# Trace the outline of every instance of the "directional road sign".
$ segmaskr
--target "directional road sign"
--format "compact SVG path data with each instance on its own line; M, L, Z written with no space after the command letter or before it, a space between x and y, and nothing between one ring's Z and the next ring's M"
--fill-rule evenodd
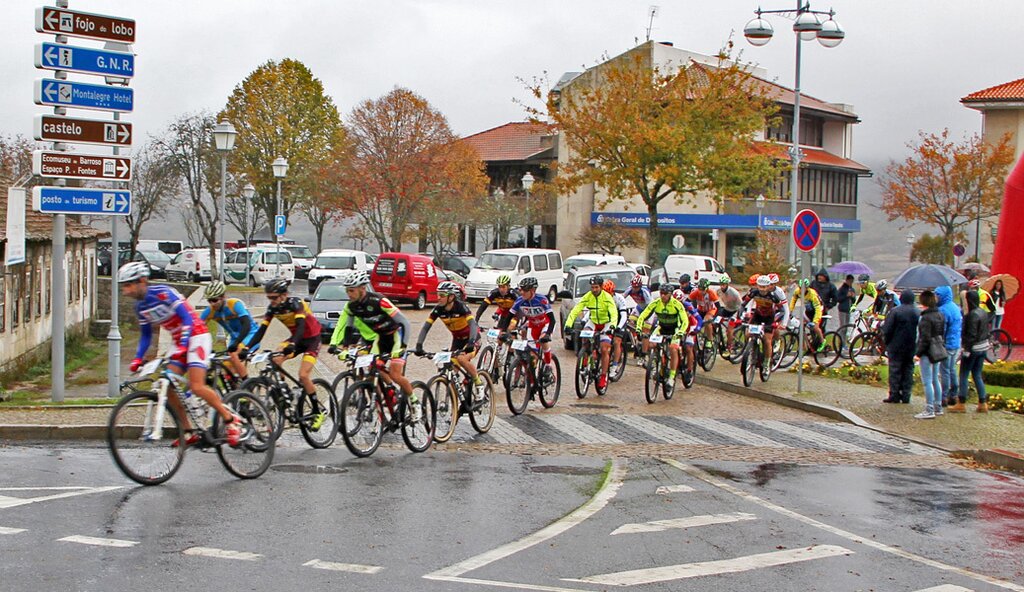
M274 228L276 236L283 236L286 231L286 217L283 215L275 215L275 219Z
M38 32L100 40L127 43L135 42L136 24L134 20L117 17L94 14L53 7L41 7L36 10L35 30Z
M807 252L812 251L819 243L821 236L821 224L820 219L814 211L809 209L804 209L797 213L792 229L793 237L796 247L802 251Z
M131 112L133 108L134 93L132 89L125 87L115 87L103 85L96 85L49 79L40 79L35 82L35 103L40 105L120 112Z
M34 136L36 140L77 143L116 147L130 147L132 142L132 124L124 121L110 121L70 118L53 115L41 115L34 118Z
M66 71L88 74L129 78L134 77L134 55L130 53L64 45L65 44L43 43L37 45L35 49L35 68Z
M130 157L89 155L55 151L35 150L33 154L33 173L45 177L87 179L102 179L126 181L131 179L131 161Z
M63 214L118 215L128 215L131 211L131 191L124 190L54 187L44 187L38 186L33 189L33 209L42 213Z

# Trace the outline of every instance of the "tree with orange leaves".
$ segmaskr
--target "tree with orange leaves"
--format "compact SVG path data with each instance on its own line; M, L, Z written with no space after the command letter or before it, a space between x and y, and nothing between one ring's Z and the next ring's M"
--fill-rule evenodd
M907 223L923 222L938 228L946 244L946 263L952 263L952 247L957 236L963 234L970 224L997 216L1000 210L1003 187L1009 166L1015 161L1009 133L994 144L986 142L976 134L960 142L951 141L949 129L945 129L939 134L919 133L919 144L907 143L913 154L900 163L891 162L879 180L883 193L881 208L891 221L900 220Z

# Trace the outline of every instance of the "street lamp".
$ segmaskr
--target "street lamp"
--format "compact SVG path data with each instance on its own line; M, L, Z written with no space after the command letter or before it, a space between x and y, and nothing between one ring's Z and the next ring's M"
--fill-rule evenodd
M218 210L220 241L220 253L218 257L218 271L220 280L223 281L225 277L224 269L225 247L224 234L226 206L226 172L227 153L234 148L237 132L233 125L225 120L214 126L213 133L216 148L221 154L221 189Z
M289 167L287 160L282 157L278 157L273 161L272 166L273 174L277 181L277 190L276 211L274 223L274 232L276 248L275 269L275 277L280 277L280 237L277 232L277 217L282 215L282 207L281 186L282 180L286 177Z
M835 12L831 10L827 12L811 10L807 0L797 0L796 15L793 26L793 30L797 36L795 64L794 107L790 156L792 162L790 194L790 225L794 224L797 211L797 201L799 193L799 166L802 155L799 149L801 55L801 42L816 39L826 48L833 48L839 45L845 37L845 32L833 18ZM766 14L792 14L794 10L763 10L759 9L755 10L756 18L748 22L744 29L744 35L752 45L763 46L771 40L774 32L770 24L761 17ZM796 261L796 243L789 240L789 261ZM818 16L828 16L826 22L821 22Z
M501 204L505 198L505 192L499 187L493 191L492 196L501 211L503 211ZM495 226L495 243L494 248L501 248L500 242L501 234L501 225L500 221Z
M530 191L535 180L532 174L528 170L521 179L522 185L525 191L526 201L526 222L527 226L526 231L526 247L532 247L532 231L533 229L530 217L529 204Z
M912 256L913 246L916 240L916 236L913 232L909 232L906 237L906 241L909 248L908 261L912 263Z
M762 214L764 207L765 207L766 199L763 194L759 194L755 200L755 202L758 212L758 230L761 230L763 221Z
M251 215L252 201L255 195L255 187L250 183L246 183L241 192L243 197L246 201L245 206L245 223L243 227L246 232L245 241L247 266L245 278L247 282L251 274L251 257L249 252L253 230L251 225L254 217Z

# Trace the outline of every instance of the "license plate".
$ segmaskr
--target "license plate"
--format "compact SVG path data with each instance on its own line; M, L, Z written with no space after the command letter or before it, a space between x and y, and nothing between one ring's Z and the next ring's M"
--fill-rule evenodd
M369 367L372 362L373 362L374 356L373 354L366 354L368 355L357 356L355 364L355 368L359 369Z
M650 336L649 341L652 343L656 343L654 344L661 343L663 340L663 336L659 334L655 334Z
M520 351L525 350L527 346L527 340L518 339L513 341L511 346L513 350Z
M594 331L591 329L583 329L585 330L581 330L580 335L581 338L592 338L594 335Z
M383 287L389 288L393 287L393 284L388 282L378 282L378 286Z
M251 362L256 364L265 362L270 356L270 352L261 352L256 354L250 358Z
M763 333L763 327L760 325L750 325L748 328L748 334L753 335L758 335Z
M493 328L489 330L488 329L487 336L491 338L496 338L500 336L500 331L497 329L493 329Z
M436 365L440 366L449 363L451 360L452 355L451 352L437 352L433 357L433 361Z

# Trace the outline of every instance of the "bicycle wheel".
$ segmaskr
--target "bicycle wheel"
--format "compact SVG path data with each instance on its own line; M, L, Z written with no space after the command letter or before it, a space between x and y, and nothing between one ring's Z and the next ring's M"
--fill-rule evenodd
M273 459L276 441L274 434L275 426L272 416L259 398L252 393L240 390L229 393L224 401L224 405L242 419L243 436L237 446L231 446L224 442L217 446L217 454L224 467L233 475L242 479L251 479L259 477L268 469ZM212 428L219 439L224 430L224 424L218 413L215 417Z
M479 371L485 371L492 375L494 371L495 357L495 351L493 346L487 345L481 349L475 363L476 367Z
M485 371L478 371L479 375L484 385L483 392L483 396L478 400L474 398L469 409L469 416L471 424L478 433L486 433L490 428L493 423L496 412L496 401L493 382L489 374Z
M778 362L775 369L780 370L786 369L792 366L798 360L797 345L798 337L789 331L777 336L773 341L773 348L781 353L777 356Z
M842 340L841 336L837 333L833 331L824 334L824 348L820 351L814 352L815 361L820 365L827 368L835 364L841 356Z
M589 389L592 379L590 372L590 366L592 353L589 347L585 346L581 346L577 351L574 380L575 392L578 398L582 399L585 398Z
M515 415L519 415L526 411L530 396L530 390L532 386L532 379L529 360L517 356L505 378L506 397L509 410Z
M733 364L737 364L741 363L747 340L746 332L740 327L734 330L733 339L733 345L731 349L732 350L728 359Z
M338 404L335 393L328 381L321 379L314 379L313 383L316 388L315 394L316 398L315 403L304 393L299 397L296 408L296 413L301 433L308 444L313 448L320 449L329 447L335 440L340 426Z
M618 382L623 377L627 363L628 353L626 349L626 341L624 340L620 347L620 358L614 372L611 372L611 367L609 374L609 382Z
M275 439L280 437L286 422L284 405L285 405L284 399L277 393L271 389L274 389L269 380L263 377L252 377L242 383L240 390L252 393L259 398L264 405L274 422L275 433L274 434Z
M107 443L115 464L128 478L143 485L156 485L167 481L179 468L183 460L186 447L174 445L184 439L184 426L177 412L169 404L164 407L161 433L158 438L152 438L152 432L146 435L147 429L152 427L157 411L157 394L149 391L136 391L122 398L111 411L107 428Z
M859 333L850 343L850 347L853 363L859 366L875 364L882 355L879 351L878 344L881 338L877 333L871 331Z
M679 377L678 371L675 379L670 378L671 361L671 357L668 349L664 349L661 354L660 371L662 386L661 392L663 397L666 401L671 400L674 395L675 389L675 382ZM685 364L685 353L680 351L680 358L678 364Z
M754 340L746 342L740 366L742 379L744 386L750 387L753 383L756 372L756 353L755 351L758 347L759 340Z
M418 397L419 416L418 421L414 421L410 412L410 405L407 397L402 397L400 408L402 438L409 450L415 453L422 452L429 448L434 439L436 412L434 398L425 384L420 381L414 381L411 386Z
M1001 329L996 329L991 332L990 337L994 354L997 360L1004 361L1009 360L1013 347L1013 342L1008 332Z
M434 426L434 440L439 443L447 442L454 434L459 414L459 398L456 389L444 375L436 375L426 383L427 389L433 396L436 416L436 422Z
M706 341L699 351L701 355L699 359L699 364L702 369L708 372L712 370L716 362L718 354L717 344L715 340L711 339L710 341ZM706 339L699 335L698 339Z
M773 339L773 344L772 355L770 359L766 359L765 352L765 344L763 339L757 342L756 347L756 351L758 363L758 374L761 382L767 382L770 376L772 369L772 365L776 362L775 352L779 351Z
M549 381L544 379L544 367L540 370L542 378L538 391L541 404L544 408L551 408L556 404L560 394L561 376L560 363L557 357L552 354L551 359L551 366L553 375L553 379Z
M340 408L340 399L352 384L357 381L363 379L353 370L345 370L337 375L331 384L331 389L339 403Z
M384 429L380 400L376 396L373 383L369 380L363 380L352 384L343 396L340 407L341 425L341 432L347 448L356 456L365 458L372 455L381 443Z
M850 345L857 332L855 324L851 323L847 323L834 330L840 337L842 346L841 355L849 359L853 358L851 351Z
M650 404L655 403L662 385L661 359L660 348L650 352L647 364L645 370L645 399Z

